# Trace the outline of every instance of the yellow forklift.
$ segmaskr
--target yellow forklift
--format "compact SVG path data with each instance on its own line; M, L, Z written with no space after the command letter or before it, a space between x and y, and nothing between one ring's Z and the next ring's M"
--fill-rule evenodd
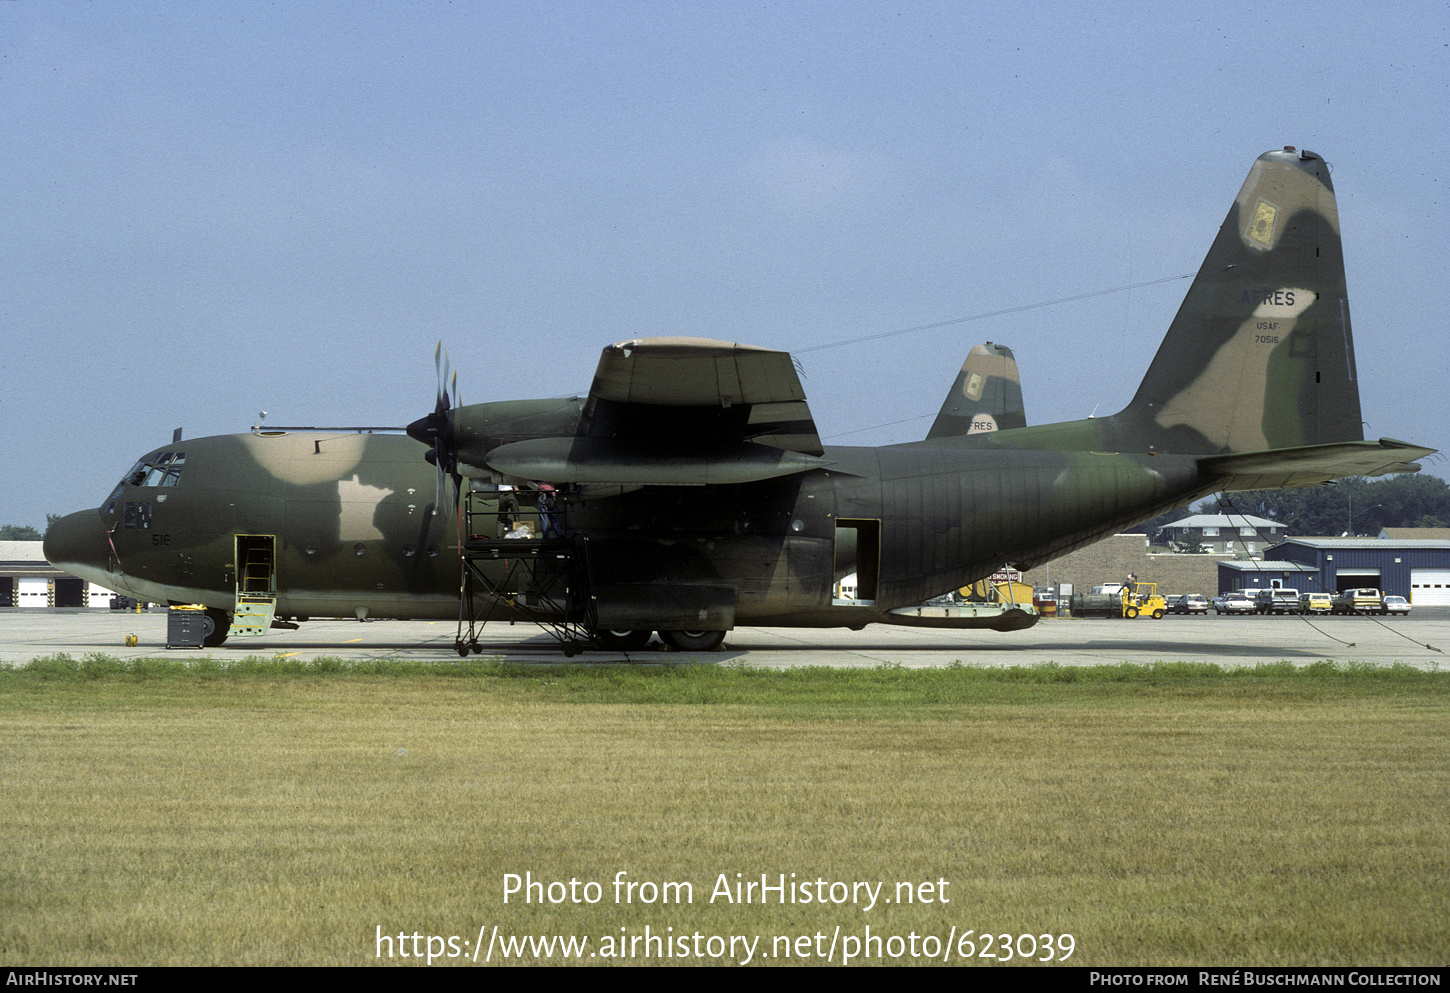
M1167 611L1166 600L1159 594L1157 584L1148 582L1132 582L1129 587L1125 585L1122 596L1123 618L1134 619L1141 614L1148 615L1157 620L1162 619Z

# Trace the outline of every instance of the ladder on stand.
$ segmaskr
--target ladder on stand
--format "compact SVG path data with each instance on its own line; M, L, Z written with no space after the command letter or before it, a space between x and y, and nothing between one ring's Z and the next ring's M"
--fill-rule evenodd
M595 616L588 578L588 544L585 536L543 538L537 537L494 537L500 516L496 503L471 490L464 495L460 557L460 614L454 648L460 656L480 652L479 637L489 620L523 621L537 625L560 643L567 658L592 646ZM513 517L539 519L537 511L517 511ZM564 506L554 511L562 525L567 520Z

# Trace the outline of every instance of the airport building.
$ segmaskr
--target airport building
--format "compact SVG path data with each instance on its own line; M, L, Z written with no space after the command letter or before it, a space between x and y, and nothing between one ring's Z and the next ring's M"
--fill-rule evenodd
M1402 528L1384 532L1380 538L1344 538L1322 537L1287 538L1265 549L1260 560L1227 555L1151 553L1143 536L1123 534L1108 538L1029 571L1023 580L1038 586L1071 583L1078 592L1098 584L1122 581L1130 572L1140 580L1157 582L1161 592L1214 594L1242 589L1289 587L1302 591L1337 591L1370 586L1406 598L1416 606L1450 606L1450 535L1443 529Z
M0 541L0 607L36 608L53 607L109 607L112 592L61 572L45 559L42 541Z
M1298 574L1301 590L1336 592L1361 587L1379 588L1388 594L1404 596L1415 606L1450 606L1450 538L1317 538L1290 538L1266 551L1262 565L1269 567L1284 563L1284 578ZM1242 587L1225 585L1225 577L1237 575L1223 562L1220 566L1220 589ZM1412 529L1395 529L1401 534Z
M1265 548L1287 537L1287 527L1282 523L1247 514L1219 515L1200 514L1181 519L1162 526L1159 530L1160 541L1173 551L1237 555L1247 557L1260 555Z
M1289 560L1272 560L1267 559L1222 561L1218 563L1218 592L1281 588L1297 589L1301 592L1318 592L1322 589L1313 567Z
M1144 534L1119 534L1091 544L1024 573L1023 581L1036 586L1058 586L1069 583L1075 592L1086 592L1099 584L1124 581L1129 574L1144 582L1156 582L1162 594L1199 593L1210 597L1215 594L1216 566L1228 558L1222 555L1188 554L1151 550Z

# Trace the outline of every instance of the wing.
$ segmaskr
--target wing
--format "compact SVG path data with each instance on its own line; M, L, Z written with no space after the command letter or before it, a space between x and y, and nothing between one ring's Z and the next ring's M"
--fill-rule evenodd
M569 483L637 485L704 485L747 482L797 473L828 464L793 363L787 352L706 339L667 337L624 341L604 348L575 437L525 440L494 449L488 456L489 467L515 476Z

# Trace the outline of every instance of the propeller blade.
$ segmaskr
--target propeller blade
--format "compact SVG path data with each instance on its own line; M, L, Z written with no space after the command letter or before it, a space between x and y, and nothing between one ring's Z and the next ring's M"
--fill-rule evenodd
M439 383L439 401L445 411L450 405L446 388L450 373L450 358L446 348L443 353L443 360L442 377Z
M438 386L437 397L435 403L435 411L447 410L447 399L445 389L445 375L443 369L443 352L441 338L435 348L435 375Z
M458 460L453 448L452 426L450 412L452 408L461 406L457 372L451 369L451 360L440 339L435 348L434 362L438 388L434 412L411 423L406 430L409 436L430 446L424 457L436 466L434 513L441 507L445 474L453 479L453 507L457 507L461 497L462 477L458 470Z

